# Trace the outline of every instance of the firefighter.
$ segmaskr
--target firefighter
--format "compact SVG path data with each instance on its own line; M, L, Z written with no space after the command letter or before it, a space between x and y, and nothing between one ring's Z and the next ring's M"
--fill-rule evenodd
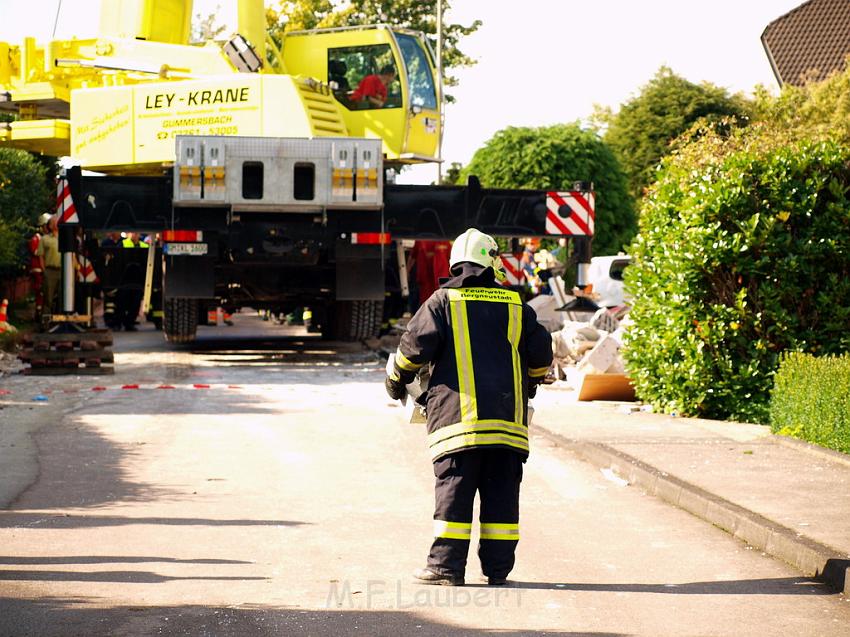
M145 275L144 271L137 262L128 260L121 279L122 286L118 289L116 299L116 317L118 325L123 326L126 331L136 331L136 320L140 311L143 298L143 291ZM138 233L130 232L121 242L121 247L125 250L129 249L148 248L149 244L141 238Z
M404 399L407 386L423 366L429 365L430 385L417 401L426 408L428 440L436 478L435 492L434 539L425 567L414 572L414 577L428 584L463 585L472 524L473 504L476 490L480 498L480 540L478 551L484 577L489 585L504 585L513 566L519 534L519 491L523 466L528 454L527 402L545 376L552 361L551 338L530 307L522 303L518 293L498 285L504 276L495 239L473 228L456 238L450 253L451 275L415 314L401 340L386 379L386 389L392 400Z
M114 261L115 256L114 249L121 247L122 238L120 233L114 232L106 235L101 243L101 247L107 250L101 250L102 260L100 264L105 280L111 281L111 285L104 285L102 290L103 298L103 318L105 326L110 329L117 330L122 326L117 314L117 302L118 290L113 286L116 278L114 273L115 265Z
M30 257L30 266L29 270L31 279L32 287L35 297L35 305L36 319L39 323L42 317L44 302L44 258L40 249L42 236L48 232L48 225L51 215L50 213L43 213L38 220L38 228L28 242L28 249Z

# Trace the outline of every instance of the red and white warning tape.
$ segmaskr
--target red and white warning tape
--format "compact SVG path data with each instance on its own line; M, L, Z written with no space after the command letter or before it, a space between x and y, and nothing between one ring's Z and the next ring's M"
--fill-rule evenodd
M40 394L63 393L77 393L89 391L97 392L147 390L233 390L242 389L242 385L226 384L208 384L202 383L173 385L165 383L141 384L128 383L128 384L104 386L105 385L97 385L87 388L55 390L46 389L40 390ZM0 396L15 394L14 390L0 389ZM31 389L25 392L22 391L18 393L31 393Z

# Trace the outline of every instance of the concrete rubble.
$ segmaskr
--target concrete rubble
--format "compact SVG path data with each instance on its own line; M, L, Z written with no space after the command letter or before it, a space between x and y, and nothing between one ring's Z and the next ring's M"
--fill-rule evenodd
M551 332L554 358L554 375L557 382L561 381L579 391L579 400L631 400L634 396L625 368L622 352L624 334L629 325L628 308L614 309L601 308L594 313L580 313L588 317L584 320L572 320L565 318L566 313L557 310L558 300L553 296L539 296L528 302L538 314L538 320Z

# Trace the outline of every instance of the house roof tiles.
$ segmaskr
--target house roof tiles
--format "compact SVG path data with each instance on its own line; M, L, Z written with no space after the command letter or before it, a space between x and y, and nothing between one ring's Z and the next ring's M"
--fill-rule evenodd
M833 71L843 69L850 50L850 0L810 0L771 22L762 33L761 39L778 81L782 84L802 85L807 78L822 79Z

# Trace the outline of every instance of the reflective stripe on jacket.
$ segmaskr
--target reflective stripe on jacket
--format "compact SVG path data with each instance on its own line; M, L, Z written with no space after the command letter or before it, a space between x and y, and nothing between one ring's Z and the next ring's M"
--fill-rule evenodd
M483 446L505 447L523 455L528 455L527 400L529 382L539 382L546 373L552 360L551 337L537 321L535 312L522 302L518 294L496 284L492 269L464 262L461 274L443 283L412 318L401 340L395 359L395 374L405 382L410 382L422 365L431 364L430 384L424 398L426 406L430 453L434 460L450 453Z

